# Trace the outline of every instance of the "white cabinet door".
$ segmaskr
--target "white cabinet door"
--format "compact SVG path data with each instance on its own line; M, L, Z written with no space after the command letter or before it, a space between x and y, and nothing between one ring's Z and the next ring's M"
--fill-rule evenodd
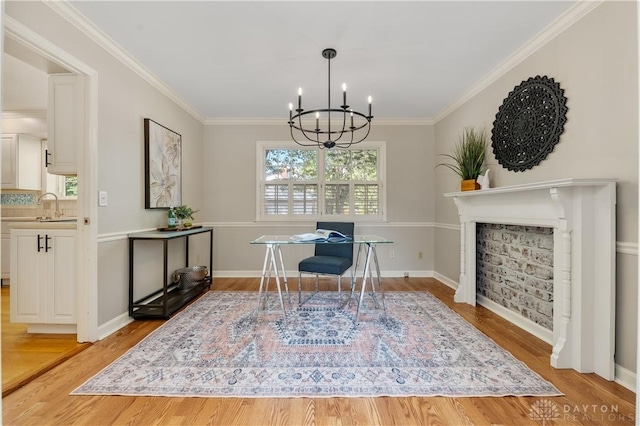
M76 230L28 229L13 229L11 233L11 285L10 298L11 321L33 324L76 324L76 300L75 296L76 278Z
M16 167L17 165L15 160L17 157L16 149L17 139L17 135L3 135L2 136L2 181L1 181L3 189L11 188L16 188L16 180L17 174Z
M49 242L49 257L47 266L48 286L48 298L47 322L58 324L76 324L76 300L75 296L76 276L76 242L75 231L69 230L58 230L54 231L48 230Z
M10 237L9 233L2 233L0 240L1 243L0 248L1 257L0 261L1 265L1 273L0 278L5 279L10 279Z
M47 302L46 270L47 254L44 250L43 232L39 230L21 230L11 232L11 276L10 305L10 314L11 322L26 323L45 323L47 316L46 306Z
M73 74L53 74L49 76L48 111L48 148L45 160L48 172L52 174L67 175L77 175L77 148L81 142L84 132L84 82L83 77Z
M41 162L41 143L40 139L32 136L20 134L2 134L2 189L9 189L34 190L41 190L41 175L42 171Z

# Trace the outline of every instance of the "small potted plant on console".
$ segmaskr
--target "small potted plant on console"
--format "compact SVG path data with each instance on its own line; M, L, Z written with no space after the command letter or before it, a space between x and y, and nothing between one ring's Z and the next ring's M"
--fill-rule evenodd
M193 215L199 210L194 210L186 205L181 205L174 209L176 217L178 221L178 228L190 228L193 224L193 219L194 221Z

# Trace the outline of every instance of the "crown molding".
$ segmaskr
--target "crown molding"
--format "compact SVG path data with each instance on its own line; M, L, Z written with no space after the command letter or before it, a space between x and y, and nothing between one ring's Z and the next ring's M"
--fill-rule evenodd
M47 110L9 110L5 111L2 111L2 120L13 119L35 118L46 119L47 117Z
M551 23L532 39L511 55L502 63L487 75L476 83L464 93L441 111L434 119L435 124L446 117L503 76L508 72L555 38L581 19L606 0L579 0L563 14Z
M287 126L288 120L284 115L282 118L243 118L239 117L235 118L208 118L204 120L204 125L227 125L231 126L236 125L272 125ZM379 126L391 126L395 125L410 126L428 126L436 124L432 118L377 118L372 121L372 127ZM336 123L340 123L342 122L336 119Z
M206 118L196 108L181 97L170 87L128 53L117 43L85 17L66 1L54 0L42 0L45 4L117 59L199 121L205 125L279 125L286 124L286 119L270 118ZM476 83L433 118L381 118L375 120L374 125L410 125L427 126L434 125L464 104L567 29L606 0L580 0L527 43L487 75Z
M49 7L113 56L122 63L182 108L200 122L204 123L205 119L203 115L194 107L180 96L170 87L149 70L140 63L124 49L65 0L43 0L43 3Z

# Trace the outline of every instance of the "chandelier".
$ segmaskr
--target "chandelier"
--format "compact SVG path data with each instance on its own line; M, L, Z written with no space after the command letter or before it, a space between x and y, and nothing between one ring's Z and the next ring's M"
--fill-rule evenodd
M289 123L292 139L301 146L315 146L329 149L334 147L347 148L366 139L369 134L372 117L371 110L372 97L368 96L368 114L366 115L350 108L347 104L346 84L342 85L343 94L342 99L342 105L338 108L331 108L331 59L335 58L337 53L335 49L328 48L322 51L322 56L328 60L328 95L327 108L323 109L306 110L302 109L302 88L298 88L298 105L294 115L293 103L289 104ZM315 117L315 128L310 127L313 122L312 117ZM336 126L332 129L332 117ZM321 128L321 123L327 127Z

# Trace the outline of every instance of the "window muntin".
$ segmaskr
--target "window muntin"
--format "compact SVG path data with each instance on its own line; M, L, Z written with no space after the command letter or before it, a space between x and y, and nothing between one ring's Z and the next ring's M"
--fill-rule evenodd
M322 150L315 148L300 148L290 143L260 142L258 146L258 165L259 173L257 211L258 220L286 220L351 219L383 220L385 146L383 142L365 142L358 145L358 149L342 149Z

